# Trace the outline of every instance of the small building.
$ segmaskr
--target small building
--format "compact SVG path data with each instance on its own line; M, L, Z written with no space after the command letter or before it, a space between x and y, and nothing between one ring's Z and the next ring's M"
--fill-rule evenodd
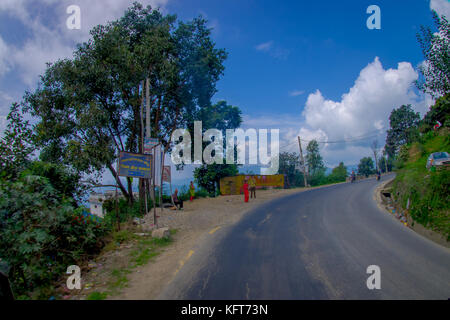
M89 199L90 209L90 213L101 218L103 218L105 214L105 210L103 207L103 203L106 199L104 194L94 192L90 194Z
M104 193L94 192L91 193L89 197L90 211L90 213L101 218L103 218L107 211L103 208L103 204L106 200L114 198L116 194L116 190L106 190ZM139 193L137 192L133 192L133 195L135 199L139 199ZM118 198L123 198L123 194L119 191L118 192Z

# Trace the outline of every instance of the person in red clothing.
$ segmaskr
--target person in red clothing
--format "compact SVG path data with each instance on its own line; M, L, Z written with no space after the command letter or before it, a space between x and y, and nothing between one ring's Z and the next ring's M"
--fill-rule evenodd
M244 201L247 202L249 201L249 186L246 179L245 181L244 179L244 183L241 190L243 189L244 193Z

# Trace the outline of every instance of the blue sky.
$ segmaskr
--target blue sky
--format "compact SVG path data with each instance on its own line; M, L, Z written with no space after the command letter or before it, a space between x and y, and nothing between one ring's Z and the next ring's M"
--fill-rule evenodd
M279 128L282 151L297 151L296 138L300 134L306 141L315 138L321 141L348 140L370 134L377 135L366 140L342 144L321 144L321 150L327 165L332 166L343 160L348 164L356 164L360 158L370 155L369 145L376 138L384 146L384 135L391 109L410 102L417 111L424 113L432 102L430 98L422 95L414 88L413 82L417 77L417 66L424 61L416 37L420 25L432 25L431 8L450 17L450 3L446 0L411 0L275 1L237 0L218 1L209 0L149 0L140 2L146 4L150 3L167 13L176 13L181 20L188 20L200 14L207 18L213 30L213 38L218 46L228 51L225 74L219 83L215 101L223 99L243 110L245 128ZM131 0L0 0L0 131L4 126L10 103L20 99L26 89L35 89L39 74L43 72L46 62L70 56L77 42L88 40L88 31L93 26L121 16L125 8L132 4ZM81 7L82 30L69 30L64 26L67 18L66 8L73 3ZM374 4L381 8L381 30L370 30L366 27L367 7Z

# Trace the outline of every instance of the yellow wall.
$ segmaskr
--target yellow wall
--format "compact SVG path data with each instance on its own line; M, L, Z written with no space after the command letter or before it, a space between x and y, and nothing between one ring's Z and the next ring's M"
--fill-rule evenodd
M280 174L278 175L242 175L222 178L220 181L220 190L222 195L235 195L240 194L240 191L244 183L244 180L248 180L251 176L255 179L256 183L256 188L269 187L284 187L284 175Z

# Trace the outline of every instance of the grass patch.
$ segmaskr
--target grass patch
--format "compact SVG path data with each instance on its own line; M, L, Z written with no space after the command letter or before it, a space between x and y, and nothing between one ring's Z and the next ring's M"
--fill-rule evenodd
M105 300L107 298L108 294L109 293L103 292L98 292L96 291L89 294L86 299L89 300Z
M104 250L115 250L123 243L131 244L131 250L128 254L127 262L123 268L116 268L111 271L107 283L107 292L93 292L86 298L89 300L101 300L110 295L118 295L122 289L128 286L129 281L128 276L132 271L132 269L145 265L153 258L160 254L161 249L169 245L174 241L170 238L165 238L161 239L149 237L136 236L132 231L126 230L121 230L121 231L113 233L110 241ZM175 228L169 231L171 235L175 235L177 231Z

